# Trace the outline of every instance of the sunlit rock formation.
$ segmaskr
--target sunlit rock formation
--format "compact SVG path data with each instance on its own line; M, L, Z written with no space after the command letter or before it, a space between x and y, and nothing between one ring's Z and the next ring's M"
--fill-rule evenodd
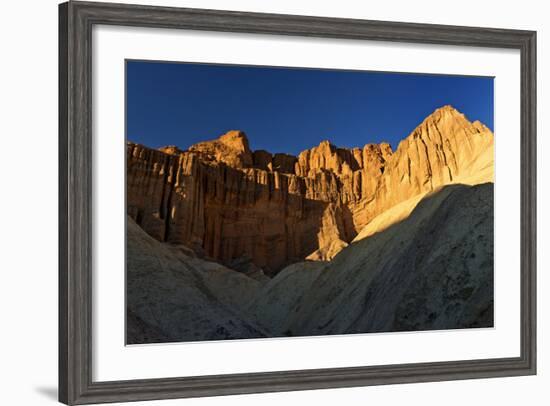
M493 133L480 122L471 122L462 114L450 106L444 106L427 117L393 152L388 143L368 144L361 148L338 148L327 140L295 157L287 154L272 154L264 150L251 151L247 137L242 131L230 131L215 140L198 143L183 151L173 145L157 150L129 142L127 148L127 214L149 234L160 241L186 245L199 254L226 264L247 257L253 264L272 275L287 265L307 258L313 260L329 260L348 244L377 217L393 208L393 214L384 219L385 226L408 215L422 197L441 186L454 183L473 184L493 181Z

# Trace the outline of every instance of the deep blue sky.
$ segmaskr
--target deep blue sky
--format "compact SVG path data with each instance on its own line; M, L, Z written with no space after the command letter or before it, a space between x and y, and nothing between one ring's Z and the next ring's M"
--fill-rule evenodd
M361 147L367 143L387 141L394 147L404 138L427 116L439 107L450 103L472 121L478 119L493 130L493 78L482 77L381 73L377 72L283 68L131 61L127 61L127 139L153 147L176 145L183 149L197 142L215 138L233 128L246 131L252 149L265 149L273 153L282 152L296 154L326 139L341 147Z

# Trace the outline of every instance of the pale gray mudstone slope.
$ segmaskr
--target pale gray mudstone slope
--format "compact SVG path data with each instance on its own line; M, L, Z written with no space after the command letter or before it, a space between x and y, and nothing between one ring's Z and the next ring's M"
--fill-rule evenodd
M190 341L255 337L264 337L267 333L243 312L244 300L259 288L260 282L225 267L219 264L192 257L187 250L161 243L148 235L128 217L127 236L127 344L175 341Z
M424 198L406 219L368 238L354 242L334 258L310 287L301 300L290 312L285 330L294 335L330 334L484 327L493 325L493 183L472 186L456 185L446 186Z

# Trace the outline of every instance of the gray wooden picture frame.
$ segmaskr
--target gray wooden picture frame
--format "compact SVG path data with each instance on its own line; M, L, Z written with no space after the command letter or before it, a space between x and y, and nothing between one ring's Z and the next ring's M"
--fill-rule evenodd
M239 394L463 379L529 375L536 373L536 32L528 31L435 25L207 10L80 2L71 2L59 5L59 401L68 404L81 404ZM92 246L91 242L92 218L92 98L92 28L94 24L268 34L451 45L519 49L521 57L521 352L518 358L508 358L325 369L120 381L96 382L92 380Z

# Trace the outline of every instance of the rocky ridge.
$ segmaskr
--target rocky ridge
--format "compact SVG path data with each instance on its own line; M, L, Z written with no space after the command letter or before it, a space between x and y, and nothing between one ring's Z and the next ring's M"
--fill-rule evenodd
M472 122L451 106L444 106L427 117L393 152L388 144L367 144L363 148L343 149L325 141L295 157L287 154L272 154L264 150L251 151L246 134L240 131L231 131L214 140L195 144L185 151L173 146L155 150L129 142L127 148L127 214L151 236L160 241L188 246L199 255L227 264L244 258L267 273L274 274L285 266L304 259L329 260L345 247L376 218L390 209L403 205L409 213L415 206L403 203L417 200L444 185L455 183L474 184L493 181L493 134L480 122ZM390 217L384 226L392 225ZM405 216L396 214L397 219Z

